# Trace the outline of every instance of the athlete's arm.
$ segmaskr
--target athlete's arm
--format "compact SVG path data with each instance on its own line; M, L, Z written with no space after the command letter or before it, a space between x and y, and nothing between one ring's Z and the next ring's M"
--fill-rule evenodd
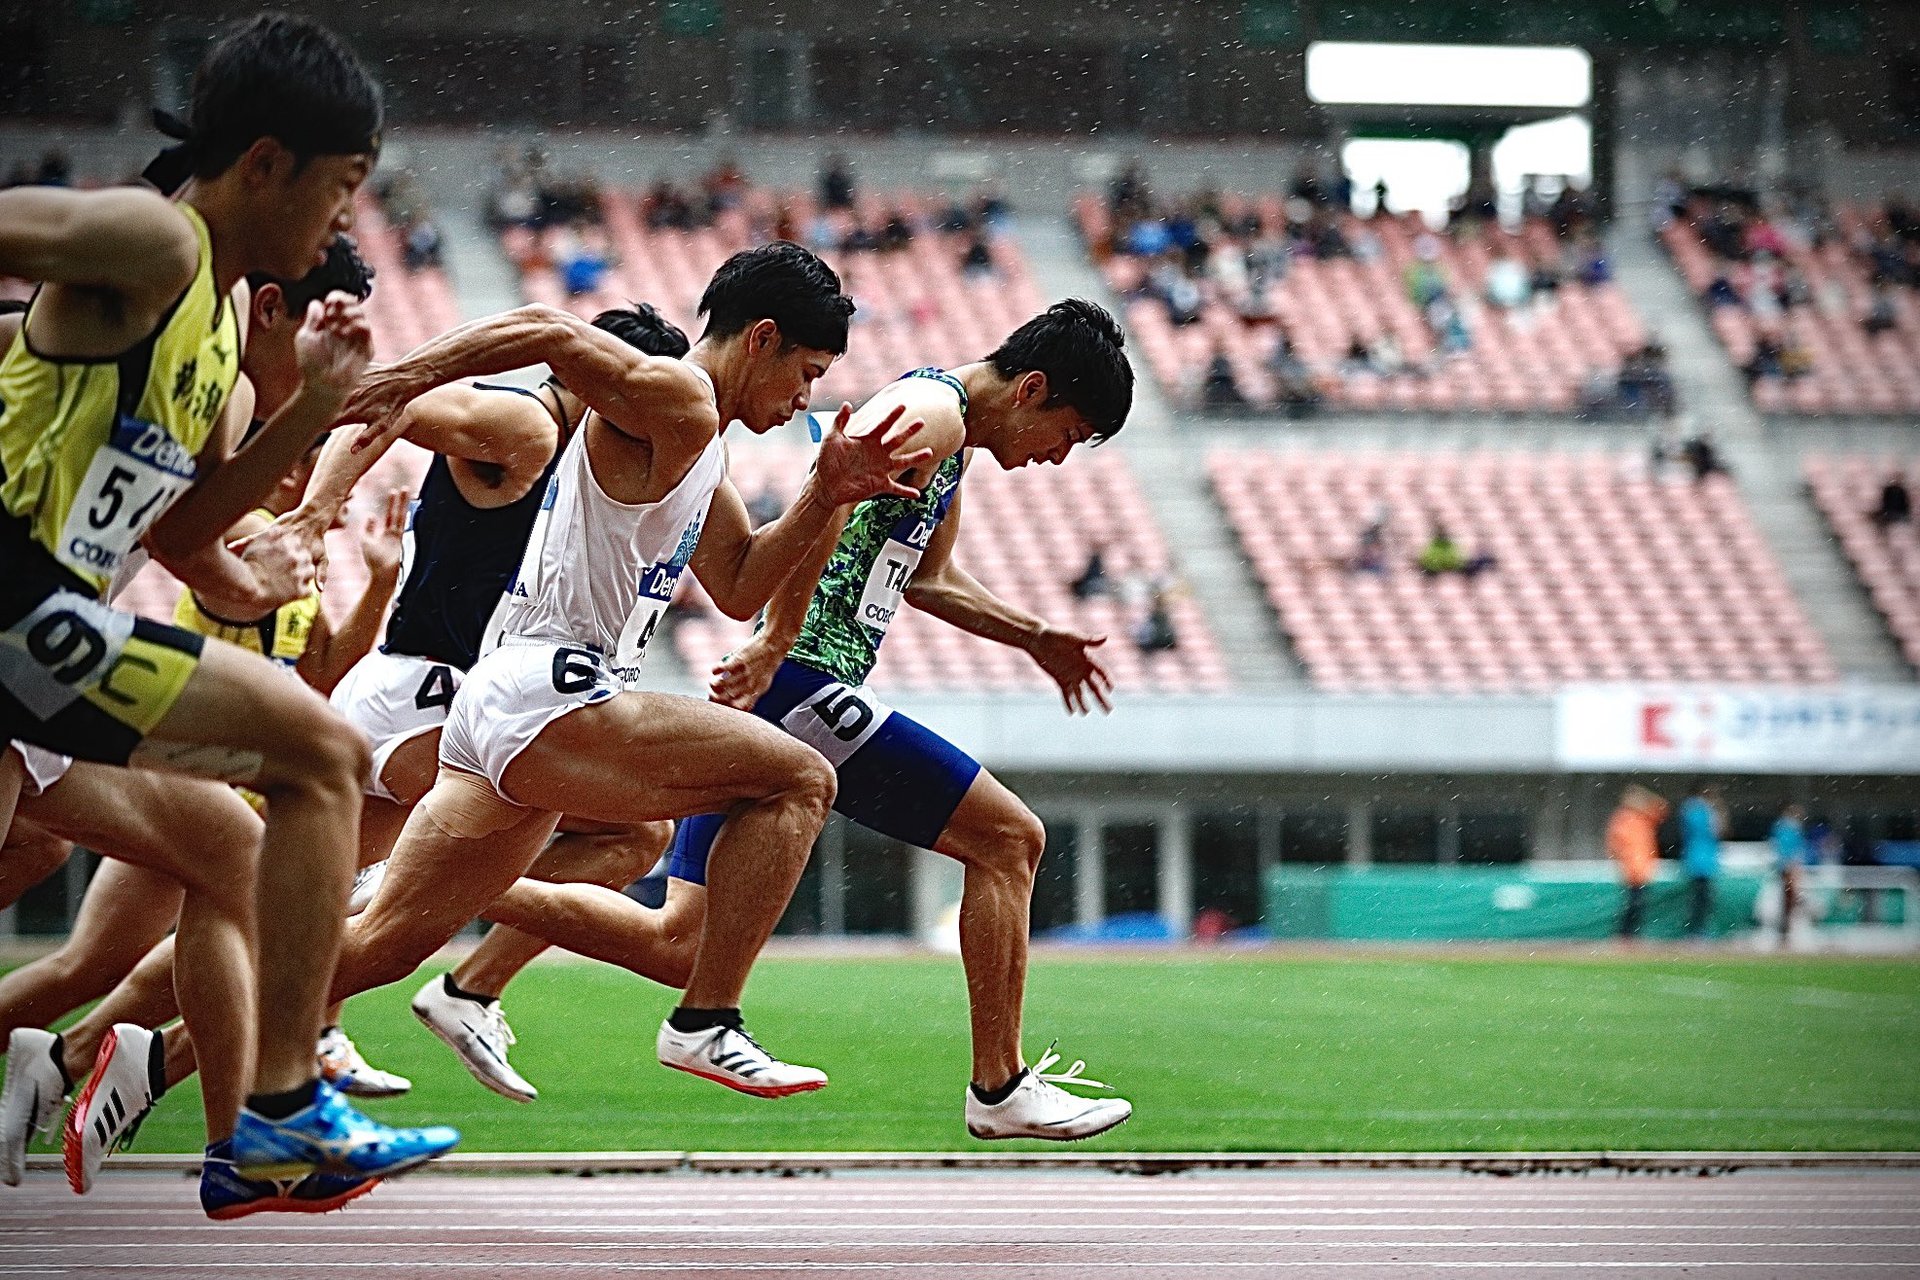
M400 361L371 372L349 401L343 420L366 423L353 444L358 450L370 447L383 435L402 431L402 411L409 402L432 389L460 379L495 374L544 362L567 388L586 402L621 433L645 441L658 432L704 441L720 428L711 400L698 374L678 359L651 356L564 310L542 304L533 304L462 325L420 346Z
M430 390L404 406L396 432L383 434L361 449L356 431L335 431L323 448L302 503L286 518L322 532L331 527L358 481L372 469L397 440L404 439L450 459L498 466L505 474L502 489L518 479L517 493L522 493L552 457L557 433L551 416L541 404L520 396L484 392L460 382Z
M53 284L109 290L163 308L192 282L198 268L199 240L187 218L164 197L142 187L121 187L95 191L76 191L47 187L18 187L0 192L0 274Z
M371 332L360 304L341 292L311 306L295 338L303 380L300 388L271 418L248 445L196 483L149 531L146 542L155 557L171 567L220 539L222 533L265 497L337 418L347 394L365 368L371 352ZM304 537L306 531L287 527L284 534L269 533L260 536Z
M897 402L883 413L876 412L849 431L854 415L851 406L844 403L797 498L779 518L754 531L743 500L730 481L717 489L690 565L723 614L746 621L763 608L827 530L838 508L884 492L912 498L919 490L898 480L900 473L923 464L933 457L930 449L910 447L924 426L919 420L903 423L906 406Z
M400 578L401 540L405 527L409 498L407 491L397 489L388 494L384 509L369 517L362 532L360 550L369 574L368 584L339 629L333 629L323 609L317 614L306 648L295 668L300 677L318 692L329 696L337 684L374 646Z
M962 495L957 489L946 517L937 528L905 594L906 601L918 609L972 634L1023 650L1057 683L1069 713L1088 712L1093 702L1110 712L1111 678L1092 651L1106 641L1104 635L1089 635L1054 626L998 597L958 565L953 554L960 525Z
M769 601L760 628L739 648L724 656L709 674L709 698L716 703L749 711L768 688L799 635L814 593L852 512L848 506L837 509L826 530Z

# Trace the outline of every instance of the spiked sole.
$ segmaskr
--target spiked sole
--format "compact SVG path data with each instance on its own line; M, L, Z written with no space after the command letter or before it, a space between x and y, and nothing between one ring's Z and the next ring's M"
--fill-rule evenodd
M333 1197L316 1200L303 1200L290 1197L273 1197L246 1202L207 1212L209 1218L216 1221L230 1221L263 1212L318 1214L332 1212L369 1193L378 1185L380 1179L370 1179L364 1183Z
M823 1081L780 1086L752 1087L725 1076L701 1071L689 1066L662 1062L663 1066L705 1079L750 1096L773 1099L819 1090L829 1082Z

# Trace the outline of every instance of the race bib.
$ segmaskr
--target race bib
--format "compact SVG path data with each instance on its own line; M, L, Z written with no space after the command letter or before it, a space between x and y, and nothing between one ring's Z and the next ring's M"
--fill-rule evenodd
M656 563L646 570L635 606L625 622L615 649L613 673L627 688L635 687L649 645L666 613L683 570L682 566L669 563Z
M825 685L782 717L780 724L783 729L821 754L837 770L877 732L894 711L863 686L854 688L838 682Z
M116 612L96 600L63 589L52 594L34 610L0 634L0 684L37 719L47 721L98 686L113 669L134 628L134 615Z
M55 550L57 559L89 580L112 579L147 529L194 480L197 466L192 452L160 426L121 413L107 442L96 452L77 490Z
M897 537L889 537L873 563L858 606L857 621L884 634L896 615L924 552L924 546L916 547Z

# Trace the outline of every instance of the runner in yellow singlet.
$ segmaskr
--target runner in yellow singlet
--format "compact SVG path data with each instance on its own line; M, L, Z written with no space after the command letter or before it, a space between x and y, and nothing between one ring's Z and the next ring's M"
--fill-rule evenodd
M101 597L138 545L193 585L274 607L308 589L300 539L273 531L233 550L219 536L257 503L331 422L368 362L371 335L356 303L340 295L311 308L296 338L302 384L249 447L227 458L218 428L246 418L228 410L245 336L232 295L251 271L295 279L322 261L326 245L351 226L353 196L375 163L382 120L378 91L352 54L317 23L262 15L215 46L197 74L181 155L193 175L175 202L139 189L0 191L0 273L44 282L0 368L0 735L87 760L248 783L270 800L258 873L224 889L188 888L175 969L183 1007L207 1045L253 1043L258 1061L230 1143L236 1176L297 1179L323 1165L367 1179L420 1164L458 1142L451 1129L395 1130L361 1117L317 1077L313 1055L344 914L367 747L323 701L254 655L111 609ZM13 1054L0 1107L41 1113L40 1080L16 1087ZM249 880L258 921L257 960L244 909ZM19 767L10 766L1 808L10 815Z

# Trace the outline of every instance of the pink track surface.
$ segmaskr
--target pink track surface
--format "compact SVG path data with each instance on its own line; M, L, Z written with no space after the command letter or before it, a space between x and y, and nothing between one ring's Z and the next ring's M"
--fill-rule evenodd
M1454 1174L1197 1174L1156 1178L1014 1173L977 1175L876 1173L794 1178L698 1175L580 1178L419 1175L385 1186L333 1217L258 1216L225 1225L205 1221L184 1176L109 1173L83 1201L50 1175L0 1193L0 1275L432 1277L730 1273L751 1276L870 1274L997 1277L1578 1275L1687 1272L1715 1276L1920 1276L1920 1173L1744 1173L1712 1178L1601 1175L1499 1178Z

